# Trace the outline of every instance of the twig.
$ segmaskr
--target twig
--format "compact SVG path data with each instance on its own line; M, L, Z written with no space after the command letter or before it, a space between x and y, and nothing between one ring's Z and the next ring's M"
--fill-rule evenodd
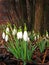
M47 53L47 48L46 50L43 57L42 64L46 61L45 60Z

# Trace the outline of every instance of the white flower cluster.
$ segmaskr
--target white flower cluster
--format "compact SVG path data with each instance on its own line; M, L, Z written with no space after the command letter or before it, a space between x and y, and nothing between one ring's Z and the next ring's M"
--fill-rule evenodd
M17 39L23 39L25 41L29 41L29 39L27 31L25 28L26 28L26 24L24 27L24 33L22 33L22 29L20 27L17 33Z
M25 41L29 41L28 32L27 34L26 24L24 27L24 34L22 31L21 26L18 30L18 32L15 28L12 30L12 34L13 36L17 35L17 39L23 39ZM2 38L7 42L9 39L8 33L10 33L10 31L9 27L7 27L5 32L2 33Z
M33 33L34 39L35 41L39 39L40 37L39 33L37 34L36 34L33 29Z
M20 26L18 30L17 30L15 26L13 30L12 28L12 35L15 36L16 34L18 40L19 39L23 39L25 41L29 41L30 39L28 35L26 24L24 26L24 32L22 32L22 28ZM5 32L2 33L2 38L7 42L9 39L9 35L8 34L10 33L10 29L7 25L6 31L5 29ZM33 32L34 40L37 41L35 40L39 40L40 36L39 32L37 35L33 30ZM48 38L48 32L46 30L46 38Z
M8 38L9 28L7 26L6 31L2 33L2 38L7 42L9 37ZM5 32L7 32L5 33Z

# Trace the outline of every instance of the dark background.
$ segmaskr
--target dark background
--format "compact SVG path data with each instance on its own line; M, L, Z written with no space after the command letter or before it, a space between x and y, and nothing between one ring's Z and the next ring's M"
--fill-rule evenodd
M49 32L49 0L0 0L0 24L5 24L7 22L11 22L12 24L15 23L18 28L21 24L23 28L24 22L27 24L28 30L30 30L34 29L36 32L39 31L42 33L46 31L47 29Z

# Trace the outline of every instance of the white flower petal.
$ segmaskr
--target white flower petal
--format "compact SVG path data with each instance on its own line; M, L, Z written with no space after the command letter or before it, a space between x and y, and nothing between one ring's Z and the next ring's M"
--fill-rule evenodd
M24 41L27 41L28 39L28 35L27 31L24 31L23 37Z
M39 39L39 35L37 35L37 39Z
M3 32L2 34L2 38L5 39L5 33Z
M17 39L22 39L22 32L18 32L17 35Z
M36 40L36 35L34 38L35 42Z
M15 35L17 31L15 30L17 29L13 29L12 34L13 35Z
M7 26L6 31L7 34L9 32L9 28Z
M48 37L48 34L46 34L46 37Z
M8 39L8 35L5 36L5 40L7 43Z

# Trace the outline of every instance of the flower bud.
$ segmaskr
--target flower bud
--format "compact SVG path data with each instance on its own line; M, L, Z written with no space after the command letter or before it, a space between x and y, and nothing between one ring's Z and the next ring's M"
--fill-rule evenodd
M24 25L24 31L27 31L27 28L25 22Z

